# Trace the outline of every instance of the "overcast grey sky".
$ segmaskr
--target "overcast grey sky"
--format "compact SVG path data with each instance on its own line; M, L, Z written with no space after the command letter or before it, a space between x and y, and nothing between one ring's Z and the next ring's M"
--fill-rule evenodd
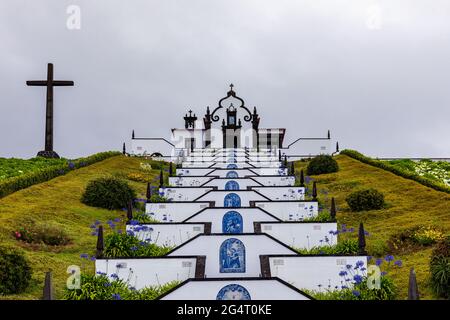
M99 0L73 1L55 0L1 0L0 5L0 157L31 157L44 148L45 87L26 87L25 80L45 79L47 62L54 62L56 79L75 81L75 87L55 87L55 131L54 148L61 156L76 157L107 150L120 150L123 141L129 141L132 128L140 136L170 136L170 128L183 126L182 116L190 107L199 115L204 113L206 105L215 106L233 82L236 91L250 107L256 105L262 118L261 127L287 127L287 142L299 137L325 136L328 128L343 148L352 148L372 156L413 156L450 157L450 0L387 0L383 1L349 0L276 0L226 0L151 0L133 1ZM77 4L81 11L81 29L67 29L67 8Z

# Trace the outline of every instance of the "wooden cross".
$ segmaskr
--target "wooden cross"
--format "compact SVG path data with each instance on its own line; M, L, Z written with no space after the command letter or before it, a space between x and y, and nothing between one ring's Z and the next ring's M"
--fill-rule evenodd
M53 86L74 86L74 81L58 80L53 80L53 64L49 63L48 62L47 80L35 80L25 82L29 86L47 86L46 109L46 119L45 142L45 151L37 154L48 157L60 157L53 150Z

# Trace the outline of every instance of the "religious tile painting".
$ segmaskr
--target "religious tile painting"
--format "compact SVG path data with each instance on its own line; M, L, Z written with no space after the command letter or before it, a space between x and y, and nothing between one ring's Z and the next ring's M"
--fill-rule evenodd
M230 193L226 195L224 199L224 207L241 207L241 200L238 194L234 193Z
M216 299L217 300L251 300L251 296L246 288L240 285L236 284L229 284L221 289L218 293Z
M238 178L238 173L235 171L229 171L228 173L227 171L226 178Z
M243 243L239 240L235 238L231 238L226 240L221 244L219 253L220 257L220 273L244 273L246 269L245 262L245 247Z
M241 214L236 211L229 211L223 216L222 223L222 232L225 233L242 233L243 231L243 219Z
M240 188L238 182L231 180L232 181L228 181L225 185L225 190L239 190Z

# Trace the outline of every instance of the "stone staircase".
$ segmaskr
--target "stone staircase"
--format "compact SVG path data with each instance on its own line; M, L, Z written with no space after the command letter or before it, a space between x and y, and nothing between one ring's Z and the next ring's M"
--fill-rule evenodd
M367 256L299 255L295 249L308 249L336 243L337 222L318 222L310 221L320 213L317 199L307 200L304 187L295 186L295 177L289 175L278 155L278 150L224 149L195 149L176 171L176 177L169 177L169 185L158 190L169 202L146 203L146 214L158 222L152 223L127 225L127 230L142 240L146 239L156 244L175 247L167 255L158 257L132 258L96 259L96 271L116 275L137 289L162 284L175 280L182 281L179 285L159 298L161 299L194 300L306 300L313 298L301 290L317 290L319 285L326 285L331 288L342 286L342 278L338 274L348 266L363 262L367 266Z

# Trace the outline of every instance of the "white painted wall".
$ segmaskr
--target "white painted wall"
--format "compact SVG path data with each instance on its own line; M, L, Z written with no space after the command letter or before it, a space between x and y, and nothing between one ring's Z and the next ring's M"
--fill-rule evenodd
M295 177L293 176L252 176L252 178L260 183L265 186L294 186L295 182Z
M304 256L293 256L291 257L269 257L271 276L278 277L300 289L319 290L318 285L322 285L322 290L327 289L329 284L333 290L337 285L340 289L342 285L341 281L345 282L343 277L339 276L339 272L345 270L347 264L355 266L357 261L363 261L367 269L367 257L365 256ZM359 270L352 270L356 273Z
M252 190L256 191L262 194L272 200L304 200L305 191L305 187L294 187L290 186L286 187L280 186L275 187L252 187Z
M257 234L253 235L212 235L208 236L202 235L180 247L168 255L175 256L196 255L200 254L206 256L205 276L210 278L215 277L259 277L261 273L260 262L259 255L280 254L293 254L293 251L283 246L277 242L263 234ZM246 268L244 273L220 273L219 254L221 244L228 238L236 238L243 242L246 249Z
M205 176L210 173L214 171L216 169L204 168L177 168L176 171L176 175L179 176Z
M261 167L265 167L267 168L272 167L277 168L281 166L283 164L277 161L273 162L251 161L247 162L252 165L252 166L257 168Z
M224 207L224 199L227 194L232 193L236 193L241 199L241 207L249 207L249 202L254 200L258 201L267 200L263 196L259 195L253 191L223 191L217 190L219 191L212 191L207 194L198 198L198 201L216 201L215 207Z
M222 225L223 217L227 212L231 211L235 211L242 215L243 223L243 233L254 233L254 221L277 221L276 219L258 208L208 208L203 211L197 215L190 218L185 221L190 222L211 222L211 233L223 233Z
M209 162L182 162L182 168L206 168L211 166L211 163Z
M262 279L258 279L256 280L238 280L228 281L224 280L206 281L191 281L180 287L176 290L163 297L162 300L216 300L217 295L222 288L230 284L237 284L242 286L247 289L252 300L310 300L306 296L294 290L277 280L273 279L268 280Z
M142 241L147 241L150 243L154 243L160 246L171 247L175 247L185 242L199 234L204 233L204 224L198 224L160 223L158 224L155 223L151 224L144 224L136 226L130 225L125 226L127 231L133 231L135 236ZM144 230L140 230L142 226L147 228Z
M160 194L171 201L175 202L182 201L193 201L203 195L209 191L214 189L211 187L164 187L159 189Z
M269 167L267 168L253 168L252 171L261 176L271 176L275 175L286 176L288 172L287 168L275 167L271 168Z
M140 259L127 258L125 259L97 259L95 262L95 268L96 272L104 272L112 280L111 274L117 274L119 278L138 290L150 286L161 285L175 280L182 281L195 277L196 262L196 258L171 258L169 259L161 257L162 258Z
M327 139L322 139L320 140L300 140L295 143L288 148L282 149L282 153L286 153L288 155L308 155L313 156L321 154L330 154L336 150L331 148L331 140ZM285 147L286 146L295 141L295 138L292 142L284 143Z
M129 145L126 146L127 150L130 154L139 156L150 155L156 152L160 153L164 156L171 156L173 152L173 146L169 143L170 139L165 140L161 138L157 138L149 140L132 139Z
M184 220L198 212L203 209L209 207L209 203L193 202L189 203L173 202L169 202L165 203L146 203L146 213L152 218L158 221L165 222L180 222Z
M182 176L178 177L169 177L169 185L171 186L192 187L196 186L196 187L200 186L214 178L210 177L205 177L185 176Z
M275 201L271 202L256 202L255 206L263 209L272 214L281 220L286 221L301 221L307 218L314 217L318 215L318 202L311 201L299 202L296 201L292 202Z
M330 245L335 245L337 242L337 236L330 234L330 231L337 231L337 223L275 223L265 222L261 224L261 232L269 234L280 241L291 247L298 249L310 249L314 247L320 247Z

